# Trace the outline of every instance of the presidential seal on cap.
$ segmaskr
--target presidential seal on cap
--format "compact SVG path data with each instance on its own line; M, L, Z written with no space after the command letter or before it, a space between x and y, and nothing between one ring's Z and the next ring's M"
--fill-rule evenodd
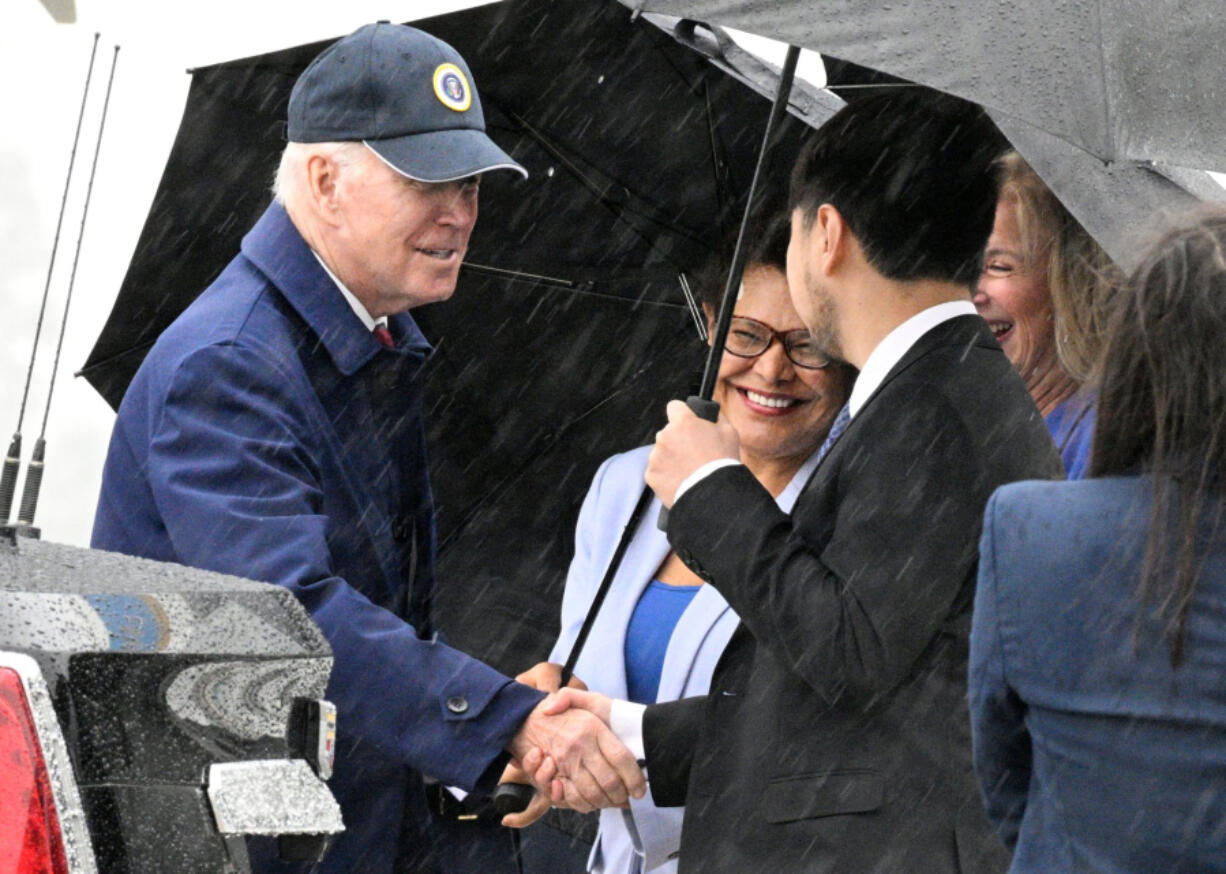
M466 62L450 45L413 27L382 22L365 26L330 46L314 59L294 85L288 107L288 139L292 142L362 141L399 173L422 182L446 182L498 169L515 170L527 177L527 172L487 136L479 97Z
M437 68L433 78L435 94L443 104L454 111L463 112L469 109L472 101L470 88L463 71L453 64L449 63L443 63Z

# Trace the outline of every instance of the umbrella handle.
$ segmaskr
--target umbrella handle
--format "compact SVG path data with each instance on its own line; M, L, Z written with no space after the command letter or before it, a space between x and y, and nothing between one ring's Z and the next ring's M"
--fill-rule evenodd
M720 406L717 402L697 396L691 395L686 400L687 405L693 413L701 419L711 422L717 422L720 410ZM662 531L667 532L668 520L669 516L667 507L661 507L657 521L657 527Z
M521 812L527 808L533 799L535 789L532 785L508 782L499 784L492 795L492 803L496 812L500 817Z

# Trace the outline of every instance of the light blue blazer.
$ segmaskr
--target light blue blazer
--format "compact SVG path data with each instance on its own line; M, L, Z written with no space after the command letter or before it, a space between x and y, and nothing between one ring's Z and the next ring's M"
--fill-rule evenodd
M575 554L568 572L562 606L561 633L549 659L561 664L568 656L643 487L650 445L611 457L598 470L581 509L576 530ZM661 503L654 499L629 546L574 672L590 688L615 698L627 699L624 646L627 628L640 596L670 551L666 536L655 524ZM649 785L646 797L632 801L630 810L602 810L599 833L589 860L589 870L609 874L630 874L657 869L675 872L684 807L659 808L653 803ZM660 702L706 694L716 664L740 619L714 587L706 584L698 592L677 623L666 652L656 701ZM819 460L814 452L776 500L781 508L788 513Z

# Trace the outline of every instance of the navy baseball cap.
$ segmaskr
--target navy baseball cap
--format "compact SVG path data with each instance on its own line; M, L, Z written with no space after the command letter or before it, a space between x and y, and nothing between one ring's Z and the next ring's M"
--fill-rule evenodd
M422 182L446 182L498 169L516 170L526 177L528 172L487 137L480 101L466 62L452 46L417 29L404 25L381 22L364 26L321 52L300 76L292 89L288 109L288 139L292 142L362 141L398 172Z

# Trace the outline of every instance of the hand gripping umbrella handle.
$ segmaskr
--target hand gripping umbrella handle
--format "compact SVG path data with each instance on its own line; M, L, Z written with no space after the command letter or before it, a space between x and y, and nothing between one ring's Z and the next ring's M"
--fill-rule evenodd
M711 422L717 422L720 410L720 406L717 402L697 396L691 395L686 400L686 404L693 413L701 419ZM668 507L661 507L657 521L657 527L662 531L667 532L668 522Z
M526 809L532 801L535 791L534 787L529 784L507 782L499 784L492 795L492 803L495 811L501 817L511 814L519 813Z

